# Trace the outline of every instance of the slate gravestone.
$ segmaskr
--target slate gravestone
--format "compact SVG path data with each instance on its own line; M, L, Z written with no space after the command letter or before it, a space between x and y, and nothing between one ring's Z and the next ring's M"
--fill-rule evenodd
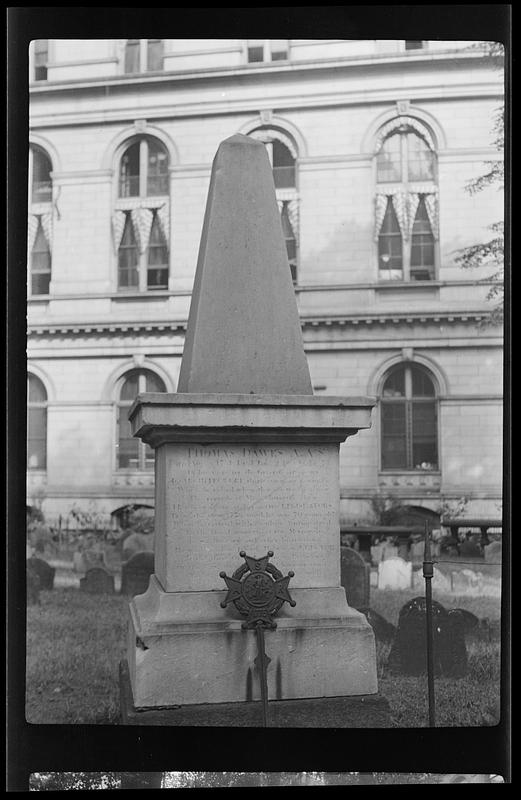
M30 565L31 569L35 571L39 578L40 584L40 589L45 590L52 590L54 586L55 568L51 566L44 560L34 556L27 560Z
M125 594L133 596L145 593L148 588L150 576L154 571L154 552L145 551L136 553L127 561L122 564L121 583L121 594Z
M347 601L349 606L363 612L369 608L370 590L370 566L357 551L352 548L341 546L341 583L345 590Z
M365 613L367 619L372 627L377 641L388 643L392 642L396 634L396 627L390 623L381 615L372 609L369 608Z
M81 591L94 594L102 594L104 593L111 594L115 592L114 576L109 574L103 567L94 567L89 569L88 569L84 578L80 579L80 587Z
M28 605L40 604L40 579L38 574L28 559L27 561L26 574L26 587L27 601Z
M388 666L391 671L406 675L418 676L426 673L427 668L426 649L426 602L424 597L417 597L405 604L400 611L396 636L389 655ZM467 657L464 634L465 622L461 615L449 613L439 602L433 601L432 607L434 658L434 672L435 676L462 677L467 673Z

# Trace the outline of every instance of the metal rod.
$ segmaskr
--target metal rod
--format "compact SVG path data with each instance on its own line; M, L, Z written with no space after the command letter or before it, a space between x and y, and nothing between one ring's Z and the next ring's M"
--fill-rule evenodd
M261 623L257 622L256 628L257 634L258 655L257 660L260 677L261 696L263 709L263 723L264 727L269 727L268 722L268 698L267 675L267 668L263 628Z
M426 615L427 661L428 692L429 714L429 727L435 727L435 701L434 678L434 654L433 637L432 614L432 588L431 583L433 576L433 562L431 553L430 536L427 521L425 524L425 542L423 568L423 576L425 580Z

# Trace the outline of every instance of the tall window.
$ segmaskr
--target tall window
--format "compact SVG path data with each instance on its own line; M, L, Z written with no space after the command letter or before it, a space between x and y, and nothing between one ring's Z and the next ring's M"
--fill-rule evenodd
M434 384L426 370L415 365L400 365L391 371L387 377L383 386L381 401L381 449L383 470L417 470L426 471L438 469L437 420L437 402Z
M45 152L38 147L32 146L29 153L29 196L30 204L28 218L28 253L30 274L29 279L29 289L31 295L45 295L49 293L51 273L52 225L53 220L52 197L52 182L51 178L52 168L51 160Z
M46 470L47 412L47 394L42 381L30 373L27 378L27 396L28 400L27 421L27 469Z
M432 140L427 131L423 136L421 128L416 121L406 122L398 121L387 126L388 130L380 139L376 155L376 237L378 248L379 279L422 280L431 280L435 278L438 207L436 177L436 158Z
M260 128L249 134L264 143L272 169L277 199L281 216L281 221L288 259L293 281L297 282L298 246L298 199L296 183L296 151L288 136L274 129ZM286 142L281 139L286 138Z
M116 464L118 469L137 470L141 471L153 469L154 463L154 454L152 448L140 440L132 436L130 424L128 420L128 411L137 395L144 392L165 392L166 388L162 380L150 370L133 370L125 375L120 385L117 406L117 429Z
M142 137L127 147L120 159L118 185L118 198L113 218L113 225L118 265L118 288L122 290L137 290L168 289L169 237L169 173L168 154L161 142L150 137Z
M289 56L288 40L266 40L258 39L256 40L248 40L247 49L248 63L287 60Z
M160 39L128 39L125 48L124 71L129 74L136 73L158 71L162 70L163 66L163 41Z
M42 39L37 39L34 43L34 81L40 81L47 80L48 49L48 40Z

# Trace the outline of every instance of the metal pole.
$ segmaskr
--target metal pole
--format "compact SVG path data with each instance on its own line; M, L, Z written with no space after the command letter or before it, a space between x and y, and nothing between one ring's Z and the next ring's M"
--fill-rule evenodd
M425 580L426 620L427 652L428 701L429 705L429 727L435 727L435 703L434 680L434 656L433 637L432 614L432 588L431 583L433 576L433 562L431 552L430 536L427 521L425 524L425 542L423 568L423 576Z
M257 634L258 655L256 660L260 676L261 697L263 708L263 723L264 727L268 727L268 716L267 665L268 659L265 652L264 635L262 624L258 621L256 626Z

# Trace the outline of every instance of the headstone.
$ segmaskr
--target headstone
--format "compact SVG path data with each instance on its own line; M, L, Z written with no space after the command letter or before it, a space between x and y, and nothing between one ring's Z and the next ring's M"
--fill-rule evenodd
M241 702L260 699L260 687L254 662L257 652L256 633L242 629L242 618L231 602L224 610L220 605L228 593L219 572L233 573L242 563L241 550L258 559L273 550L273 562L284 575L293 570L290 588L295 607L286 604L277 617L277 628L269 632L268 697L274 700L377 695L375 636L365 616L348 605L340 581L339 444L369 425L373 399L313 396L270 165L264 144L239 134L222 143L214 160L177 393L140 394L128 412L133 434L155 449L155 570L146 593L131 599L128 661L134 708Z
M34 556L28 559L28 565L35 571L39 578L40 584L40 589L45 590L52 590L54 586L55 568L51 566L44 560Z
M80 589L84 592L94 594L112 594L115 590L114 576L110 574L103 567L93 567L88 569L84 577L80 579Z
M471 595L478 596L481 592L481 581L478 573L470 569L464 569L460 570L454 570L451 574L451 591L456 594Z
M26 575L26 592L28 605L36 605L40 604L40 579L38 573L31 564L29 559L27 560Z
M398 547L390 540L385 540L382 545L382 560L394 559L399 555L398 551Z
M347 547L341 547L341 584L345 588L348 605L360 611L364 611L369 608L370 592L370 565L354 549Z
M122 554L123 560L127 561L135 554L143 552L153 552L154 548L154 539L153 534L145 534L136 532L129 535L125 540L123 544Z
M82 552L83 560L85 566L85 570L87 571L93 568L98 567L105 569L107 568L106 557L105 553L101 548L96 547L86 549Z
M397 556L380 562L378 566L378 589L389 589L398 590L411 588L412 584L412 566L411 562L407 562Z
M377 641L388 643L392 642L396 634L396 627L390 623L381 615L372 609L369 608L365 613L367 618L373 629Z
M409 553L409 558L413 564L418 564L423 563L425 546L423 539L413 539L410 546Z
M485 562L489 562L497 564L501 564L502 558L502 546L501 541L493 541L484 547L484 554Z
M144 593L148 589L150 578L154 571L154 552L136 552L130 559L122 564L121 573L121 594L125 594L134 596Z
M397 632L389 655L388 664L391 671L406 675L418 676L427 673L426 624L426 602L424 597L417 597L405 604L400 611ZM464 634L465 623L459 614L451 615L438 601L432 601L432 617L434 672L435 676L460 677L465 676L467 669L467 655Z
M383 559L383 542L378 542L377 544L371 545L370 549L371 563L372 565L377 566Z

